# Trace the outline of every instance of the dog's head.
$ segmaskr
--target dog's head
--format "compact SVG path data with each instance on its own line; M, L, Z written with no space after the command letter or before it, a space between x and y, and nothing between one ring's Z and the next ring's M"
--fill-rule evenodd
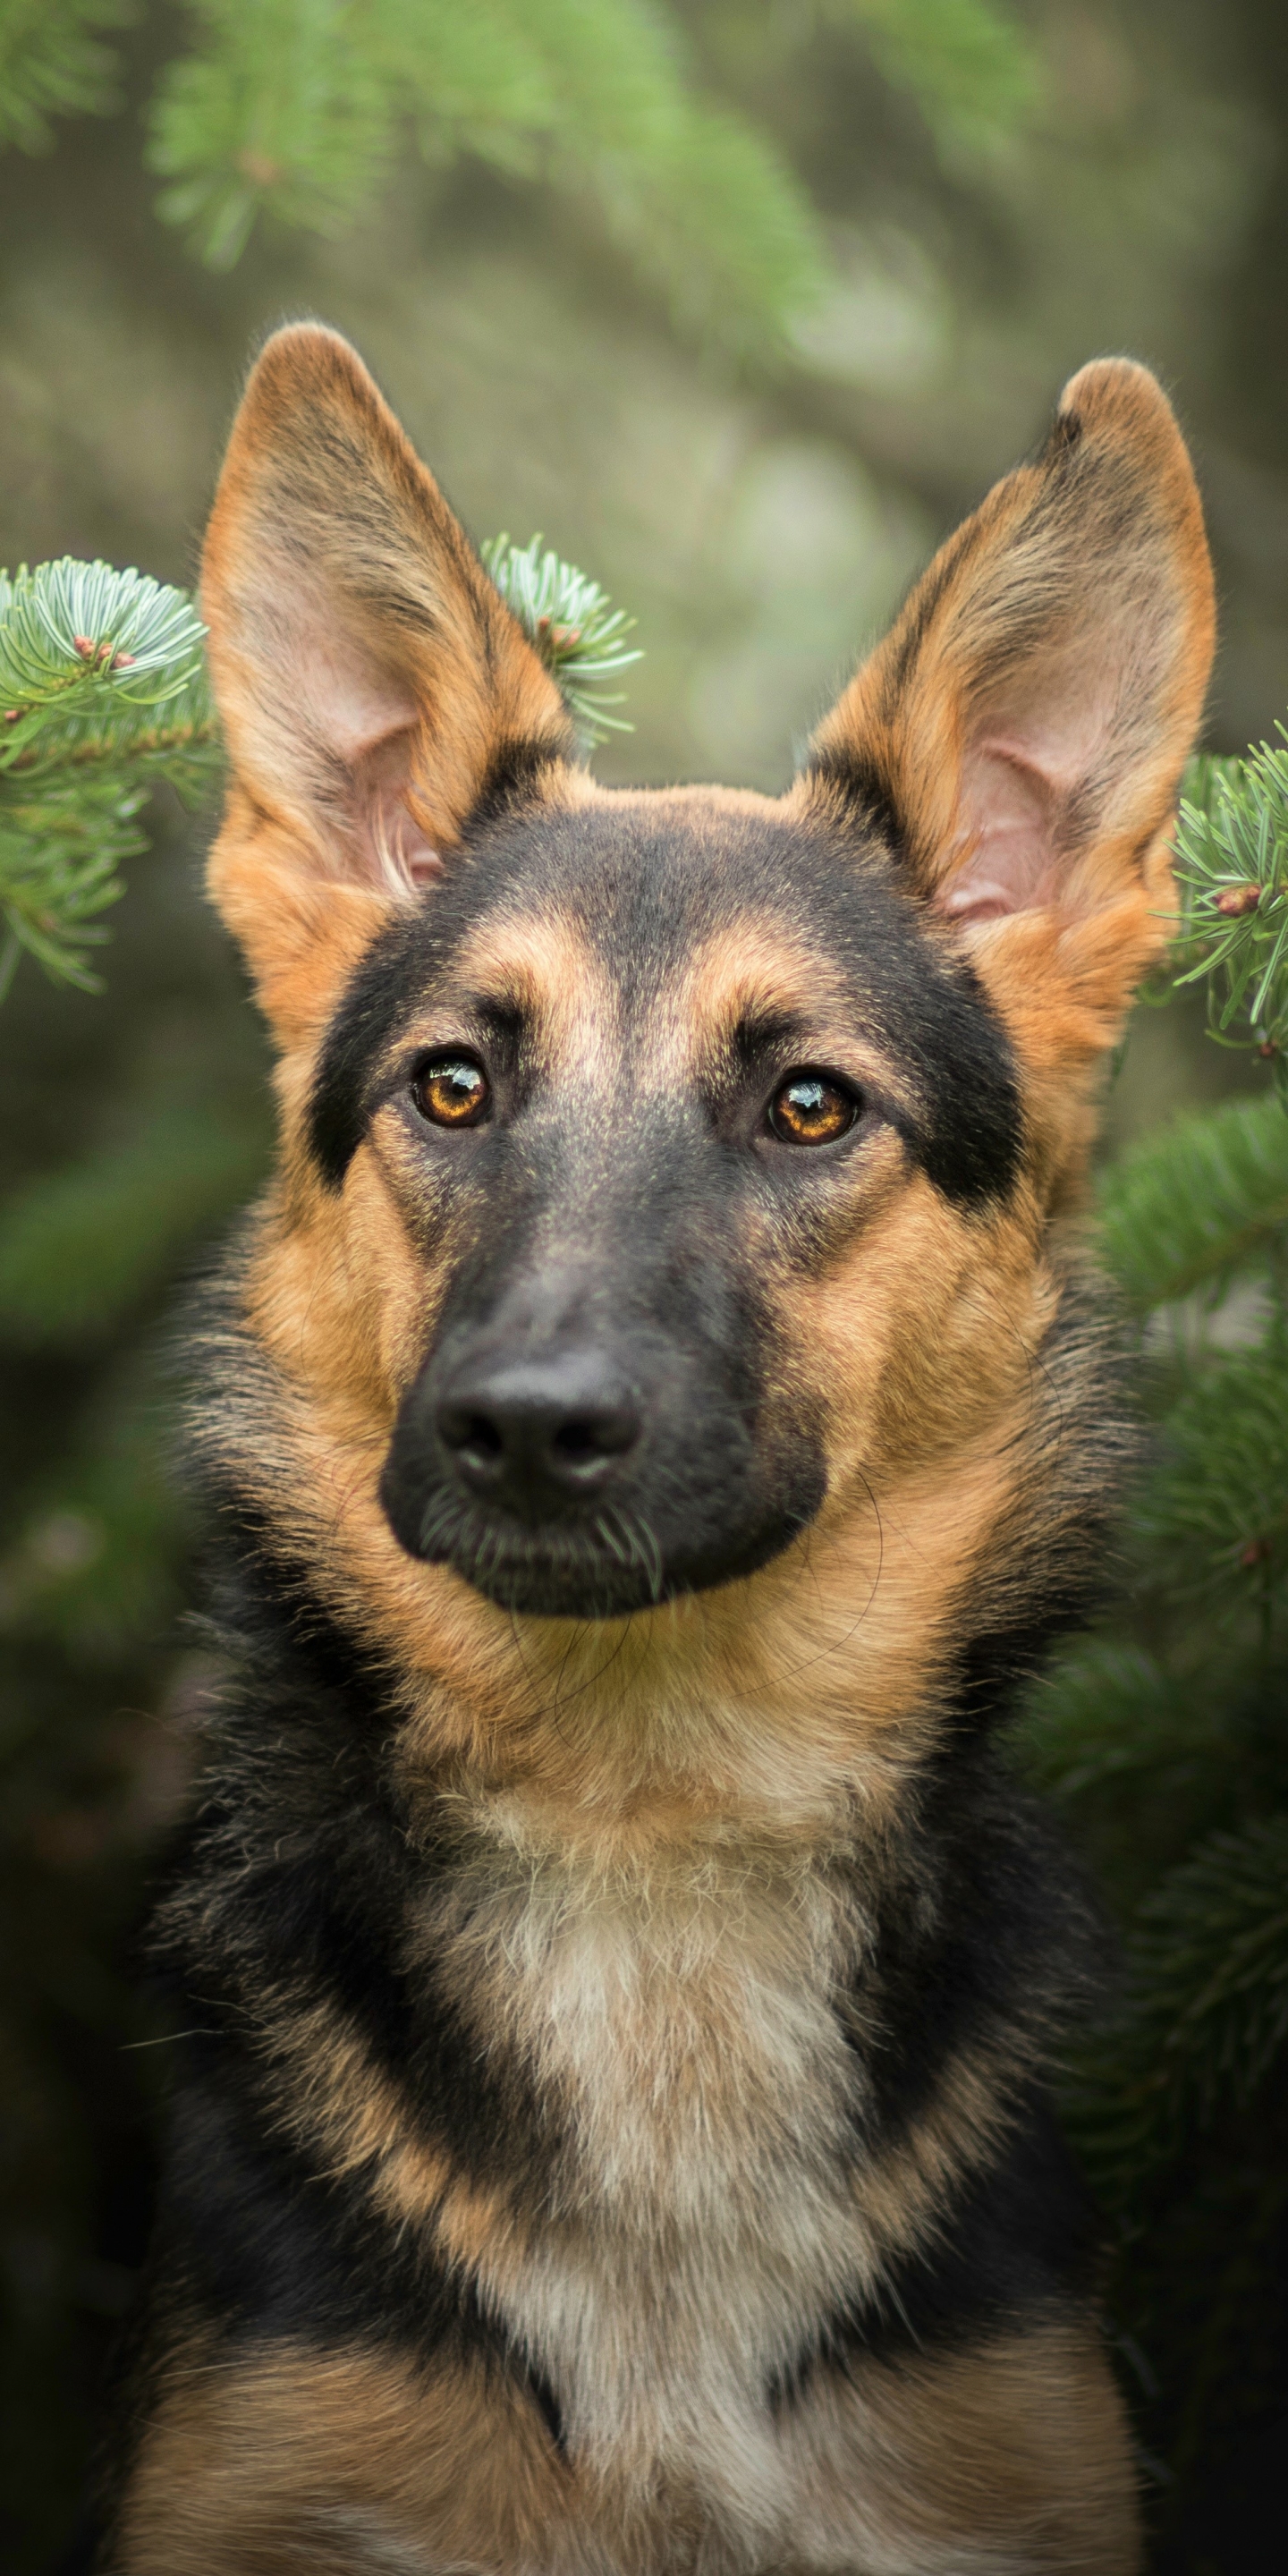
M1003 1422L1051 1312L1047 1229L1078 1188L1097 1069L1166 926L1168 822L1209 672L1213 602L1199 503L1170 408L1149 374L1123 361L1092 364L1070 383L1042 455L1001 482L935 560L890 635L845 692L784 799L706 789L610 793L580 767L561 698L350 348L320 328L280 332L255 367L235 428L208 540L203 595L233 777L211 883L250 963L280 1046L285 1169L251 1276L255 1328L298 1393L337 1516L351 1510L405 1568L442 1568L511 1612L601 1618L754 1575L821 1518L837 1533L896 1477L929 1476Z

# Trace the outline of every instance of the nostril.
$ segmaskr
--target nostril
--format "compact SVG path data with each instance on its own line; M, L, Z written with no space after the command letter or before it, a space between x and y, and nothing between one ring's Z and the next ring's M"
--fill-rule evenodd
M550 1450L555 1464L574 1472L587 1470L632 1447L639 1435L639 1421L633 1410L625 1406L616 1406L564 1417L550 1432Z
M459 1386L440 1403L436 1417L439 1436L461 1482L479 1496L530 1515L584 1498L608 1478L621 1455L633 1449L641 1435L642 1423L632 1400L605 1385L605 1371L571 1367L566 1361L561 1365L513 1365Z
M501 1457L504 1443L496 1424L482 1411L450 1406L441 1409L439 1427L444 1443L467 1462L481 1466L494 1463Z
M597 1426L591 1418L568 1421L555 1430L551 1445L557 1455L572 1465L582 1464L603 1454L603 1445L597 1434Z

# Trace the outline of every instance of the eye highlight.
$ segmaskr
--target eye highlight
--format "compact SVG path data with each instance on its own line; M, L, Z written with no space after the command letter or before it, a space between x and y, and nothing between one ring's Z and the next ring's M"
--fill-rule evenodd
M437 1126L460 1129L479 1124L489 1111L492 1094L487 1075L476 1059L464 1054L446 1052L428 1060L418 1069L411 1086L413 1100L423 1116Z
M770 1132L781 1142L795 1146L831 1145L850 1131L860 1114L861 1103L856 1095L819 1070L805 1067L788 1075L775 1092L765 1116Z

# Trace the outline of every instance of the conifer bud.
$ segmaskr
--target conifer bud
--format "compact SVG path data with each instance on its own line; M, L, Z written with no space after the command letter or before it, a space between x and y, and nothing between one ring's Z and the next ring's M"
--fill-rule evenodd
M1264 890L1260 884L1250 881L1225 887L1216 899L1215 908L1224 917L1238 917L1249 913L1258 907Z

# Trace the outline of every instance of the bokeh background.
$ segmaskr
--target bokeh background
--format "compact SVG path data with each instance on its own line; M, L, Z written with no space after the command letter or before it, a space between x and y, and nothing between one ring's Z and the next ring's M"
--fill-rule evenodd
M540 531L635 613L646 658L630 677L633 730L597 756L605 779L786 782L797 746L941 535L1040 434L1061 381L1094 352L1129 350L1161 371L1195 447L1219 572L1223 636L1208 739L1225 751L1267 734L1288 706L1288 17L1276 0L1018 0L1007 14L1026 53L1022 100L976 136L937 117L871 34L883 13L793 0L676 0L669 14L698 89L767 135L813 205L827 259L823 288L760 347L651 281L595 195L479 150L396 151L364 210L333 234L262 221L233 267L212 270L158 214L140 124L157 72L190 38L189 12L120 8L118 112L52 120L47 150L0 158L0 563L95 555L187 584L246 354L274 320L314 312L353 336L474 536ZM266 1164L265 1045L235 959L199 891L209 823L160 796L104 955L104 992L54 991L25 963L0 1014L0 1290L2 1949L0 1960L0 2293L4 2299L2 2559L18 2575L56 2565L74 2533L103 2357L127 2307L146 2229L161 2059L129 1953L188 1770L210 1668L186 1620L190 1536L164 1470L167 1311ZM1196 1014L1179 1004L1139 1015L1108 1101L1108 1149L1257 1071L1206 1043ZM31 12L0 3L0 131L8 31Z

